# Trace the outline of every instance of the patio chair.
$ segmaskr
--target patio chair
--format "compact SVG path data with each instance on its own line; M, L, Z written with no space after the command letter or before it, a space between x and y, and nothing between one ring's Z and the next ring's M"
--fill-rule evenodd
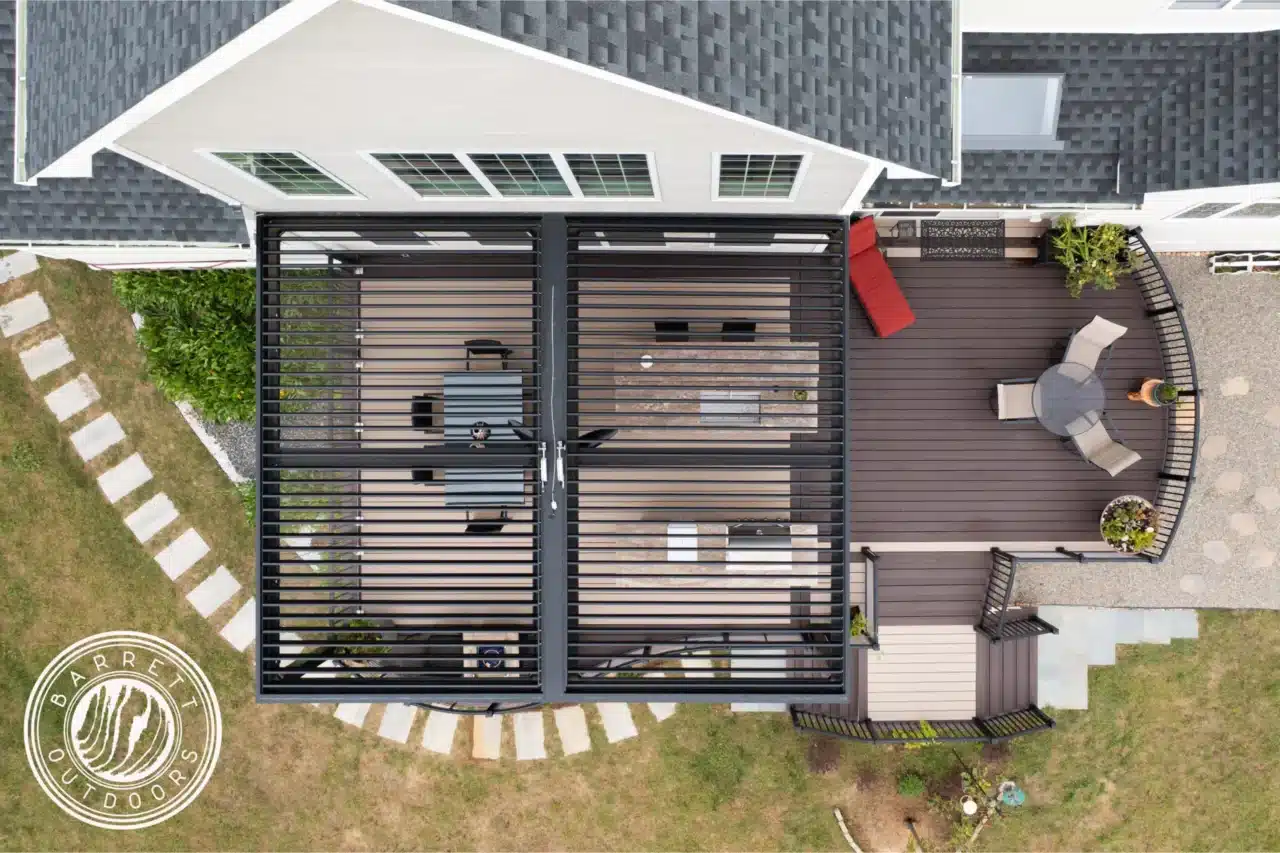
M1107 472L1114 477L1141 460L1140 455L1111 438L1105 424L1101 421L1078 435L1071 436L1069 440L1082 458Z
M513 350L504 346L499 340L485 339L476 339L463 342L466 349L466 370L470 371L473 357L480 356L498 355L501 361L501 369L506 370L508 358L512 355Z
M721 338L723 342L754 342L756 333L756 325L755 321L739 320L722 322Z
M660 343L685 343L689 341L689 323L685 321L654 321L656 341Z
M495 535L501 532L509 518L507 511L503 510L495 518L471 520L473 513L469 510L467 516L468 522L464 532L469 535Z
M857 221L850 227L847 247L848 253L850 285L858 297L878 337L887 337L913 324L916 318L883 255L877 246L877 234L875 219L868 217Z
M592 449L600 447L606 441L617 435L618 429L603 428L590 431L579 436L577 442L581 449Z
M427 394L422 394L413 396L411 404L411 419L413 429L427 431L431 430L434 426L434 402L440 398Z
M1032 422L1036 420L1033 402L1033 392L1036 380L1032 378L1005 380L996 384L990 396L992 409L999 421L1012 422Z
M1105 350L1109 361L1111 349L1115 342L1129 330L1127 328L1096 315L1089 323L1074 333L1069 340L1062 360L1085 365L1099 373L1105 372L1105 363L1102 370L1097 370L1097 363Z

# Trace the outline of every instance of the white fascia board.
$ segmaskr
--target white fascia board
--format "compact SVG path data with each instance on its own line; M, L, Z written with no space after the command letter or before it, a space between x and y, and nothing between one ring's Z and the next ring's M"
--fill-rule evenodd
M339 0L292 0L257 23L142 99L102 128L62 155L38 173L29 177L32 181L45 177L92 178L92 158L95 153L110 146L123 136L179 101L184 97L333 4Z
M520 55L562 67L666 100L677 103L776 134L794 142L798 141L863 163L882 164L878 158L867 155L756 119L752 118L609 71L567 58L459 24L412 10L384 0L349 0L358 4L443 30L455 35L512 51Z
M871 187L879 177L881 173L894 168L891 164L881 161L870 165L858 180L850 195L840 210L840 215L847 218L860 208L862 201Z

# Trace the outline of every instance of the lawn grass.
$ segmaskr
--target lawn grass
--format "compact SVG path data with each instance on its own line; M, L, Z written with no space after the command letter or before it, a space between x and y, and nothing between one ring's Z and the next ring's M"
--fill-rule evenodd
M1014 742L1011 769L1027 788L1029 805L983 835L982 846L991 850L1056 849L1137 850L1280 850L1280 638L1280 614L1273 612L1235 613L1202 611L1200 639L1163 646L1121 646L1115 667L1096 668L1090 673L1089 712L1059 712L1057 729L1051 736Z
M590 753L538 762L474 762L392 744L376 736L377 710L361 733L310 707L254 704L250 655L236 653L215 633L232 608L203 621L181 597L216 562L224 562L247 587L251 579L252 535L237 494L169 404L145 380L126 314L112 298L106 277L72 264L47 263L43 270L0 294L0 302L38 286L79 361L32 386L15 357L25 338L0 346L0 695L0 816L0 849L63 850L556 849L579 850L847 850L830 813L837 805L866 849L905 850L905 815L921 820L930 839L943 835L923 799L897 796L899 776L916 772L934 793L954 782L957 764L949 745L910 751L840 743L829 757L833 771L813 773L812 739L793 731L782 714L729 714L724 707L686 705L662 724L634 705L640 737L607 746L595 725ZM985 831L978 846L987 849L1280 849L1280 656L1280 614L1206 614L1200 641L1122 649L1118 665L1091 675L1091 712L1060 714L1057 732L1014 742L996 778L1016 777L1029 791L1028 806ZM182 814L150 830L111 833L79 823L54 807L25 768L20 723L28 691L42 667L63 647L91 633L119 629L142 630L169 639L191 654L212 678L225 722L222 758L208 789ZM164 489L215 550L181 585L170 583L103 498L66 438L86 416L58 426L40 396L84 369L103 391L102 409L114 412ZM976 748L961 748L963 760L974 761Z

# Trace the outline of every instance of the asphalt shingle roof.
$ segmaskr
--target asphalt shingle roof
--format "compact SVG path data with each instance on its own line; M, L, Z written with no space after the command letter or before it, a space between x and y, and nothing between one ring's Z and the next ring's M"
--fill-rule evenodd
M29 110L26 155L27 174L34 175L155 90L284 4L282 0L198 0L110 0L101 3L82 0L35 0L27 5L27 86Z
M13 0L0 0L0 241L112 240L133 241L222 242L246 244L248 240L240 207L231 206L114 153L102 152L94 157L94 177L86 179L46 179L31 187L13 184L14 10Z
M1140 202L1145 192L1280 181L1280 103L1277 70L1280 66L1280 32L1237 34L1089 34L965 33L963 67L965 73L1060 73L1065 76L1057 137L1065 142L1064 151L986 151L962 153L962 184L945 188L936 180L877 181L867 199L878 206L912 202L930 203Z
M564 2L560 0L399 0L403 6L619 74L833 144L938 175L947 167L951 143L949 100L951 12L948 0L829 2L820 0L663 0L659 2ZM145 96L277 8L280 0L111 0L40 0L29 5L27 169L33 175Z
M950 87L951 60L951 7L946 0L831 2L823 0L710 0L703 2L566 2L547 0L501 3L439 0L398 0L401 5L584 63L845 148L933 174L948 173L951 144Z

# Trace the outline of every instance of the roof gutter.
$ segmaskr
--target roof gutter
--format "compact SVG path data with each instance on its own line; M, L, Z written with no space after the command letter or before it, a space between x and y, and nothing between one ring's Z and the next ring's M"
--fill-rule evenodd
M27 0L15 0L15 61L14 122L14 145L13 182L17 184L30 185L35 183L28 180L26 172L27 96Z
M942 181L942 186L955 186L961 184L962 174L962 137L961 133L962 111L962 91L963 69L962 33L960 14L960 0L951 0L951 115L952 137L951 179Z

